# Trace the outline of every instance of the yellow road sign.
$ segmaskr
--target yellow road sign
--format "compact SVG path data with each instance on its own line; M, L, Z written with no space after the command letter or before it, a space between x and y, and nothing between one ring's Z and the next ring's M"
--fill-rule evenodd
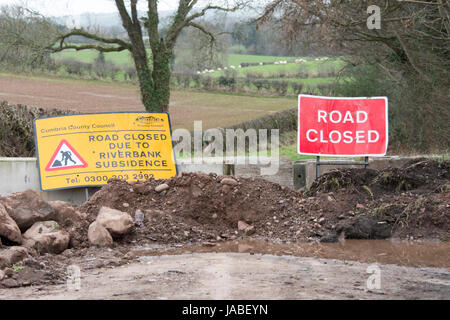
M153 113L107 113L74 115L36 119L34 124L37 153L41 187L42 191L81 187L106 185L109 179L136 180L145 180L150 178L161 179L166 179L176 176L177 172L173 150L170 121L169 115L165 113Z

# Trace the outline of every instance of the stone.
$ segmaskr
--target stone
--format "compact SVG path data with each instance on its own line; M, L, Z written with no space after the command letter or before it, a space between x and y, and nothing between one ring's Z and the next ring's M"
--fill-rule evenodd
M77 210L70 204L66 202L60 201L50 201L49 204L53 209L53 213L49 214L48 220L52 220L57 222L61 225L66 226L81 225L87 218L87 213L82 213Z
M129 233L133 230L134 224L133 219L128 213L106 207L102 207L100 210L96 220L99 223L108 230L112 237L118 237Z
M141 184L143 183L134 185L134 189L137 193L141 194L145 194L149 193L150 189L151 190L149 186L145 184Z
M155 186L155 191L159 193L160 193L169 189L170 188L168 184L162 184L158 185L156 188Z
M251 226L246 223L247 222L242 221L238 221L238 230L240 231L244 231L248 228Z
M242 221L238 221L238 230L240 231L244 231L246 235L250 235L254 234L256 230L255 230L254 226L251 226L246 223L247 222Z
M21 232L15 221L11 218L7 212L5 207L0 203L0 236L1 236L15 243L20 244L22 243L22 237Z
M6 249L0 249L0 268L3 268L11 266L20 262L28 258L28 250L24 247L15 246L13 247L9 247Z
M37 222L29 229L23 234L24 242L24 246L36 249L39 253L49 253L58 254L62 252L67 249L70 241L70 236L68 232L61 230L59 224L54 221L47 221L43 222Z
M256 231L257 230L253 227L255 226L250 226L246 229L245 230L245 234L248 236L253 235Z
M39 194L32 190L28 190L20 193L15 193L8 196L0 198L0 202L4 205L10 217L15 221L22 232L26 231L29 228L36 222L49 220L49 216L53 213L53 208L45 201L40 198Z
M229 178L224 178L221 180L221 184L230 186L234 186L238 185L238 183L235 179Z
M6 288L15 288L20 287L20 285L17 280L9 278L4 280L0 283Z
M1 270L0 271L0 281L2 281L5 277L5 272Z
M108 247L112 246L113 242L113 240L110 234L107 229L102 226L101 224L96 221L95 221L89 226L88 233L88 239L91 245L93 245L101 247Z
M319 241L323 243L335 243L339 241L339 238L337 234L332 232L326 232L320 239Z
M356 217L350 220L340 222L336 227L336 233L338 234L345 233L345 239L386 239L391 237L392 233L392 226L388 224L379 224L378 218L374 217L360 216L362 217Z

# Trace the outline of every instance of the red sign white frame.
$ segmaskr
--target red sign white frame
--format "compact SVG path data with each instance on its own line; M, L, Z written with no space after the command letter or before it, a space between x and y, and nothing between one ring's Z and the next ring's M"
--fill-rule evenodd
M386 155L389 142L389 132L388 109L389 109L387 97L329 97L300 94L298 97L298 116L297 118L298 122L297 145L297 152L302 155L326 156L339 157L381 157ZM300 118L301 114L301 98L303 97L316 98L320 99L333 100L366 100L383 99L385 102L385 150L381 153L369 153L347 154L320 153L314 152L301 152L301 122Z

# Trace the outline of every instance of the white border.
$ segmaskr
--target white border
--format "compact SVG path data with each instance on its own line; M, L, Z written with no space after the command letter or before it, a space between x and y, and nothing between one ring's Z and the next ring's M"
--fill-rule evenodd
M298 97L298 115L297 119L298 123L297 130L298 130L297 139L297 146L298 144L297 150L298 154L303 155L328 156L335 157L381 157L386 155L389 143L389 133L388 108L389 110L388 103L388 97L329 97L300 94ZM386 103L385 117L386 119L386 148L384 154L363 154L343 155L329 154L307 153L301 153L300 150L300 103L301 97L308 97L326 99L356 100L360 100L367 99L365 100L374 99L384 99Z

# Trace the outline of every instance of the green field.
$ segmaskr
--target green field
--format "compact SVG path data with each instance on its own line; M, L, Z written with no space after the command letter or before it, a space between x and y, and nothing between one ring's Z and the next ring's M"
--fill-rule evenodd
M237 67L239 64L244 63L253 63L268 62L272 62L286 60L294 60L298 58L296 57L288 57L266 56L252 55L236 54L229 54L228 57L228 64L229 66L233 65ZM312 58L303 58L306 60L310 60Z
M338 73L344 67L345 63L341 58L290 57L262 56L243 54L228 54L227 70L222 69L211 73L200 73L196 79L190 74L191 79L188 86L183 78L174 80L173 84L176 88L193 89L199 89L209 91L231 91L235 93L246 93L262 95L295 96L300 93L310 93L326 95L330 93L330 89L335 81ZM128 51L105 53L105 60L120 68L102 77L113 81L120 82L129 81L128 74L124 68L133 67L133 61ZM98 52L93 50L76 51L72 50L54 54L55 60L70 59L85 63L93 63L98 56ZM242 63L273 63L279 61L289 61L293 63L281 64L272 64L243 67L239 68ZM67 68L68 64L63 64L57 72L59 76L68 77L72 75ZM83 70L81 78L100 78L94 72ZM228 83L232 78L236 86L232 89ZM294 63L295 59L302 59L302 62ZM211 78L213 85L207 85ZM194 74L202 70L192 70Z
M286 57L264 56L251 55L233 54L229 54L227 62L229 66L233 65L237 67L240 63L246 63L273 62L283 60L290 60L297 59L294 57ZM98 52L95 50L84 50L80 51L70 50L65 51L53 54L53 56L56 60L67 59L74 59L86 63L92 63L98 55ZM106 60L117 65L122 66L129 66L133 65L132 57L128 51L124 51L120 52L113 52L105 53ZM150 49L148 50L149 56L151 55ZM309 58L305 58L305 60L314 60Z
M73 59L85 63L93 63L97 56L98 56L98 52L95 50L84 50L80 51L70 50L65 51L53 54L53 58L56 60L69 59ZM128 51L124 51L120 52L109 52L105 53L105 60L114 64L118 66L133 66L133 61L131 56Z
M255 74L259 74L265 77L278 74L283 74L287 77L294 75L300 72L308 73L314 77L318 75L321 69L326 70L335 70L337 71L344 66L344 62L340 60L336 59L330 59L326 61L313 61L315 60L299 63L290 63L282 65L273 65L253 66L242 68L238 68L238 63L235 70L237 77L246 77L247 74L251 73ZM216 71L212 73L207 74L214 77L218 77L226 74L228 72L223 70L221 71ZM275 57L279 59L274 61L279 61L280 57ZM272 58L270 57L263 57L266 58ZM227 71L230 72L230 69ZM259 58L263 58L262 56Z
M317 61L313 58L302 58L308 62L298 63L291 63L284 65L273 65L255 66L243 68L237 68L241 63L252 63L271 62L287 60L294 60L298 58L294 57L259 56L253 55L230 54L228 57L228 66L235 66L238 77L245 77L247 73L257 73L266 76L274 75L284 73L288 79L290 74L296 74L299 70L310 73L314 73L322 68L326 68L337 69L342 67L344 63L340 60L336 59L329 59L326 61ZM93 63L99 53L94 50L85 50L81 51L69 50L53 54L53 58L57 60L68 59L73 59L85 63ZM132 57L128 51L116 52L105 53L105 60L118 66L125 67L133 65ZM207 75L218 77L226 73L223 71L217 71Z

